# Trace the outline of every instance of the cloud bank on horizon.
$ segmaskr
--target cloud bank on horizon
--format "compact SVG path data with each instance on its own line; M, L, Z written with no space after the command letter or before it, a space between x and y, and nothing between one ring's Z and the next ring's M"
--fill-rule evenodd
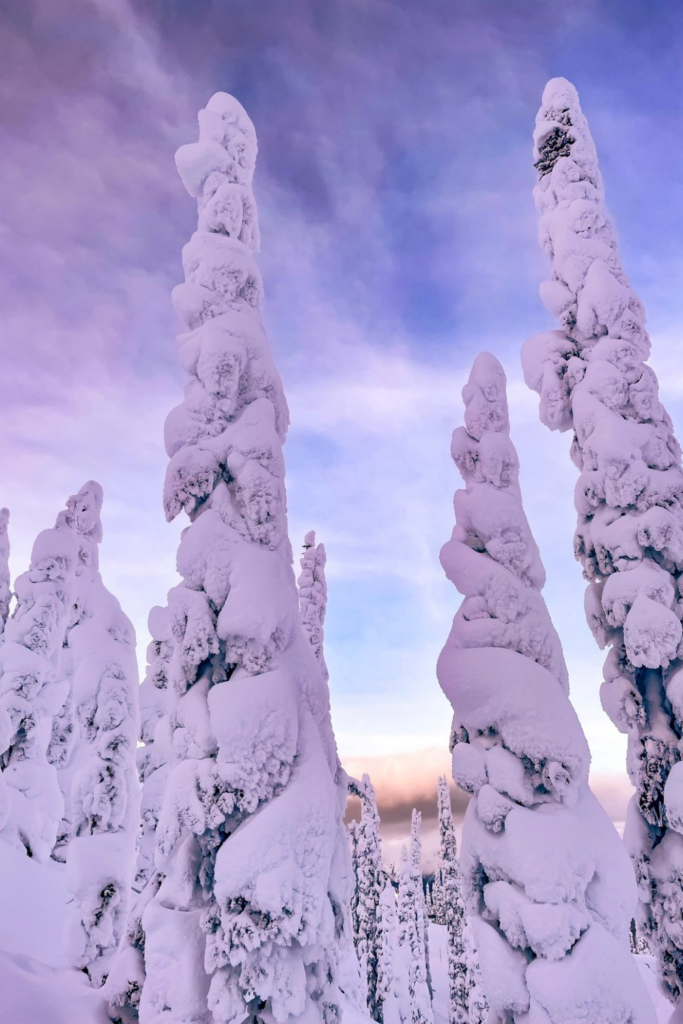
M627 269L648 312L655 366L679 434L683 437L683 376L679 336L683 294L674 286L683 265L683 184L667 144L683 129L683 72L678 57L683 9L671 4L584 0L575 3L415 0L290 0L157 0L129 4L128 0L7 0L0 18L0 43L5 60L0 148L0 184L7 199L0 238L3 364L2 504L10 505L14 571L23 571L35 533L52 523L65 498L92 476L105 486L103 572L136 626L144 652L147 612L173 584L178 525L166 526L161 509L163 419L181 390L170 291L181 277L180 252L196 215L172 165L175 147L194 138L196 112L216 89L236 94L256 124L260 147L255 183L263 235L260 263L267 291L267 322L293 415L286 451L292 542L314 527L327 548L330 597L325 644L339 747L352 761L446 746L451 715L436 683L435 664L458 600L439 567L438 550L452 530L452 494L459 482L449 454L450 432L462 419L461 389L476 351L486 348L502 359L510 379L512 433L520 455L525 506L547 568L546 599L565 648L574 702L588 734L597 773L622 771L624 745L598 704L602 659L583 621L583 583L572 556L574 470L566 454L569 439L551 435L537 422L536 399L522 384L518 352L525 337L551 324L536 295L547 268L537 245L530 135L544 82L557 74L574 80L593 130ZM418 795L433 770L429 757L405 760Z

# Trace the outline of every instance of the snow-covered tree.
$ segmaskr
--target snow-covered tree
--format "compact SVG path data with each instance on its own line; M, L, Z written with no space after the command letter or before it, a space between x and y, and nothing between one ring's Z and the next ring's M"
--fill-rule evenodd
M106 992L114 1021L137 1022L141 994L145 978L144 950L145 946L144 910L158 891L164 876L155 863L156 831L167 774L177 757L173 745L174 736L182 737L182 731L174 729L171 716L173 702L169 682L169 667L173 652L173 641L169 609L155 605L148 616L148 628L152 639L147 649L147 670L140 688L140 735L143 745L138 747L137 754L139 776L142 784L140 823L135 876L130 907L124 938L106 984Z
M420 911L422 884L421 872L415 865L415 849L411 842L411 855L402 847L398 902L398 936L399 942L398 965L398 977L400 988L399 1006L408 1010L406 1020L411 1024L433 1024L433 1017L430 994L428 987L424 938L423 917Z
M450 996L449 1003L449 1024L464 1024L468 1019L468 968L465 941L465 908L462 894L457 852L457 843L452 814L450 794L446 777L441 775L438 780L438 811L439 849L438 866L440 882L440 924L446 925L448 936L448 971Z
M540 417L552 429L574 431L570 454L580 473L575 493L578 522L574 549L588 583L585 601L587 620L600 648L608 648L601 694L602 705L619 730L628 736L628 772L636 792L629 811L625 839L634 859L639 886L638 928L657 955L666 992L676 1002L683 992L683 768L679 766L683 728L683 656L680 585L683 562L683 477L680 451L669 416L659 400L657 378L646 362L650 349L643 308L621 266L614 229L607 213L595 147L574 86L562 78L547 84L536 123L533 148L539 177L534 196L540 215L540 240L551 261L552 275L540 288L547 309L558 318L562 329L534 336L523 348L525 380L541 396Z
M630 860L613 826L587 786L590 755L579 721L568 699L567 675L561 647L540 592L546 576L522 506L516 452L510 439L505 376L499 361L487 353L477 356L463 394L466 424L454 432L451 451L466 488L455 493L456 526L441 554L442 566L464 597L438 664L439 681L454 710L452 738L454 781L472 796L465 818L460 861L464 893L479 955L490 1021L556 1024L582 1020L613 1024L654 1022L654 1012L632 964L628 935L637 893Z
M140 690L141 746L138 751L138 770L143 787L141 805L141 831L139 840L136 874L136 888L141 891L156 872L154 857L156 834L165 782L171 763L180 758L174 753L173 743L174 731L170 717L172 696L169 685L169 673L173 650L172 624L168 607L154 606L148 616L148 628L151 638L147 651L147 669Z
M428 923L422 867L421 827L422 814L413 807L411 818L411 859L413 867L419 878L420 883L417 895L416 910L420 920L419 925L422 934L425 962L425 976L430 996L430 1000L433 994L429 953Z
M48 756L54 718L60 711L68 695L68 683L62 676L62 649L66 633L74 615L76 571L79 557L79 541L73 533L58 526L40 533L33 546L29 570L15 581L16 605L0 639L0 838L27 852L30 857L42 862L49 858L55 844L63 812L63 803L56 769Z
M484 992L478 955L472 936L472 929L466 924L465 931L466 940L467 978L468 989L467 1016L469 1024L484 1024L487 1018L488 1008Z
M301 621L314 651L324 678L328 680L329 676L324 657L324 627L327 605L327 587L325 574L326 552L323 544L316 544L315 531L309 531L305 537L303 548L304 553L300 561L301 572L297 580Z
M287 528L283 447L289 416L279 376L273 364L261 317L262 283L254 258L260 236L251 184L256 154L255 130L241 105L221 92L199 113L200 142L179 149L176 162L185 187L198 200L199 228L183 251L185 279L172 298L186 331L178 340L187 381L184 401L167 417L165 435L169 461L163 501L169 521L185 511L191 523L182 536L176 564L183 581L170 592L168 604L173 649L168 665L168 719L175 760L166 771L156 832L155 865L162 882L142 913L145 976L139 1001L140 1021L185 1024L202 1020L225 1022L307 1019L333 1023L339 1016L338 958L347 916L349 861L342 825L344 798L329 719L329 690L301 624ZM123 967L115 996L128 990Z
M377 998L378 944L378 910L381 897L386 881L386 874L382 865L379 815L377 809L375 790L368 775L364 774L361 781L349 780L349 790L360 799L361 809L360 821L354 831L354 868L356 879L355 889L351 902L356 950L362 970L361 974L367 985L367 1007L373 1019L381 1020Z
M57 851L59 859L66 860L67 883L71 892L68 948L73 964L86 972L95 986L103 983L124 931L134 866L139 816L139 791L135 759L139 729L138 678L133 627L103 583L98 564L98 546L102 536L101 518L102 488L92 480L67 501L67 508L57 519L56 531L71 533L77 545L78 557L72 591L72 609L61 652L61 678L69 686L66 700L54 723L48 756L56 768L65 804Z
M11 593L9 563L10 549L8 531L9 518L10 514L8 508L1 508L0 513L0 635L3 631L5 623L8 618L11 600Z
M377 912L377 977L376 994L377 1015L375 1019L383 1024L403 1024L410 1020L409 1007L401 1002L401 986L399 976L398 945L398 919L394 887L387 878L384 883Z
M434 905L434 882L432 882L427 884L425 888L425 906L428 920L434 920L435 916Z

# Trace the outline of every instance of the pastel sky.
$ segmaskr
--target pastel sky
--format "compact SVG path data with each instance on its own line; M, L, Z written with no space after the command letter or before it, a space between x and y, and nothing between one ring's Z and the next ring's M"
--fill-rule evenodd
M0 291L2 344L0 502L12 509L13 569L25 569L35 533L52 524L66 497L92 476L105 486L103 574L137 627L143 661L147 612L175 582L174 559L180 526L164 523L160 495L166 460L161 441L164 416L181 394L169 290L181 279L180 253L197 215L174 170L173 150L196 137L196 112L217 89L236 94L255 122L260 145L255 186L261 221L269 335L291 405L292 425L286 448L291 533L294 545L313 527L328 549L329 604L326 643L338 744L356 771L392 754L392 779L407 789L443 760L451 716L435 681L435 663L459 600L439 567L438 550L452 530L452 494L459 481L449 456L450 433L463 417L460 392L475 353L486 348L502 359L509 377L513 435L521 457L524 500L548 570L547 600L565 647L573 694L601 777L623 771L623 743L598 705L601 657L583 621L583 582L572 556L574 468L567 457L568 437L552 435L537 421L537 401L520 379L519 349L526 336L552 325L536 294L547 267L536 241L530 137L543 86L550 76L565 75L576 83L596 141L626 268L647 309L663 396L683 438L683 178L677 144L683 134L683 5L673 0L214 0L3 0L0 27L0 195Z

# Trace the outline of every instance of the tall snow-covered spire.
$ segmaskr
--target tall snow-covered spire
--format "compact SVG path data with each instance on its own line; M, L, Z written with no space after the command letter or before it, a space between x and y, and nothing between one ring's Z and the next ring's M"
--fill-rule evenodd
M10 514L8 508L0 508L0 634L2 633L6 621L8 617L11 599L11 593L9 563L9 557L10 549L8 531L8 527Z
M337 967L348 898L348 854L341 822L343 800L329 715L328 687L301 624L287 528L283 446L289 418L281 383L271 357L261 315L262 285L253 254L258 248L258 223L251 185L256 155L256 139L252 123L236 99L218 92L199 115L200 141L180 148L175 159L185 187L198 202L199 228L182 252L186 280L173 291L174 304L187 332L179 337L180 356L187 378L184 401L166 418L165 439L170 460L164 488L164 507L170 520L184 510L191 521L181 540L177 562L182 581L168 596L173 648L168 667L170 742L178 759L167 769L156 830L155 863L161 885L142 913L145 973L139 1004L140 1020L237 1022L246 1019L332 1021L338 1013Z
M638 926L657 955L666 991L674 1002L683 995L683 944L679 938L683 879L683 767L678 768L683 730L683 688L680 583L683 566L683 477L680 452L668 414L659 400L657 378L646 362L650 349L643 308L622 268L612 223L606 210L595 147L574 86L560 78L547 84L534 131L534 156L539 178L534 194L540 217L540 240L551 261L551 278L540 286L543 303L559 320L562 329L539 334L528 341L523 350L524 379L541 396L540 417L551 429L574 430L571 457L580 471L575 493L578 521L574 549L588 583L585 601L587 621L601 649L607 647L601 703L617 728L628 736L628 772L636 790L624 836L634 859L640 894Z
M516 452L510 438L504 372L498 360L485 352L477 358L464 391L465 427L453 432L452 454L467 486L455 494L456 523L451 540L441 550L442 567L464 597L438 664L438 679L454 710L452 739L454 780L472 796L465 818L460 865L488 1002L497 1019L509 1021L537 1019L553 1024L581 1018L606 1024L654 1022L653 1011L640 980L634 976L627 935L637 896L632 868L617 833L588 788L589 750L567 693L567 676L561 649L541 594L545 573L522 506Z

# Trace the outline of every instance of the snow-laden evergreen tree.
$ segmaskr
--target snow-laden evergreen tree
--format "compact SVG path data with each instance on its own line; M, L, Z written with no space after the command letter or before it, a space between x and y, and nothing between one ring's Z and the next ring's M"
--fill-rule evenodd
M47 753L52 741L53 722L68 697L68 682L62 675L62 650L66 634L74 616L76 571L79 563L79 544L76 535L59 526L41 531L33 546L29 570L15 580L16 605L0 639L0 838L21 849L41 863L48 860L54 847L63 813L63 802L56 769Z
M142 784L140 825L135 876L130 910L123 942L107 982L106 991L114 1021L134 1022L138 1020L140 998L145 979L145 930L143 924L144 911L158 891L165 874L155 864L156 833L167 776L172 765L183 757L186 746L186 732L177 726L173 717L174 705L173 694L169 682L174 645L169 607L154 606L148 617L148 628L151 638L147 651L147 668L140 690L140 735L143 745L138 747L137 756L139 775Z
M316 544L316 536L314 531L309 531L305 537L303 548L304 553L300 561L301 572L297 580L301 621L317 658L323 676L327 680L329 676L324 656L324 627L327 605L327 587L325 574L326 552L323 544Z
M601 692L602 705L619 730L628 736L628 772L636 791L629 813L625 838L634 860L639 886L638 928L657 955L665 988L673 1002L683 994L683 767L679 767L683 726L683 656L680 585L683 562L683 477L680 451L669 416L659 400L657 378L646 362L650 349L643 308L621 266L614 229L607 213L595 147L574 86L562 78L547 84L534 132L534 154L539 178L534 194L540 217L540 240L551 261L552 278L541 286L541 297L562 328L535 336L523 347L525 381L541 395L540 417L552 429L574 431L570 455L580 472L575 493L578 522L574 549L588 583L585 601L587 620L600 647L608 649Z
M171 742L180 759L167 770L156 833L155 866L164 879L142 913L145 975L138 1006L142 1024L215 1022L319 1020L329 1024L339 1017L337 970L350 878L341 820L344 800L329 719L329 690L301 624L287 525L282 447L289 417L280 379L271 358L261 316L262 284L254 258L259 236L251 183L256 155L255 129L235 99L219 92L199 115L200 142L180 148L175 159L185 187L198 200L199 228L183 251L185 282L174 290L174 303L187 332L179 337L180 356L187 378L184 401L167 417L165 436L169 460L163 501L169 521L184 511L191 521L180 542L177 564L182 581L168 596L173 648L168 666ZM125 977L117 977L117 990L126 991Z
M398 920L395 890L387 877L383 886L377 913L377 978L376 993L377 1015L375 1019L383 1024L405 1024L409 1019L409 1007L402 1004L401 999L402 990L399 977L398 942Z
M425 960L425 973L430 999L433 995L429 953L429 946L428 923L422 867L421 825L422 817L421 813L413 807L411 819L411 858L414 869L419 876L420 884L417 896L416 911L420 918L420 924Z
M0 635L3 631L5 623L9 614L11 599L9 560L10 550L8 528L10 514L8 508L1 508L0 513Z
M522 507L517 454L510 439L505 374L497 359L486 353L477 357L464 390L465 424L453 433L452 456L466 484L454 497L456 523L451 540L441 549L442 566L464 597L438 664L439 681L454 710L452 738L454 781L472 796L465 818L460 861L464 894L479 956L490 1021L559 1024L581 1020L613 1024L654 1022L654 1012L631 959L628 934L637 893L630 860L613 826L588 787L590 755L579 721L568 699L567 675L561 647L541 594L546 575Z
M425 886L425 903L427 916L428 920L434 920L434 899L433 894L434 884L433 881Z
M361 975L367 986L367 1008L374 1020L381 1020L377 997L378 945L378 910L382 892L386 882L386 874L382 866L380 828L380 820L377 808L375 790L368 775L364 774L361 781L350 779L349 790L360 799L361 817L352 839L355 845L354 852L355 889L351 902L356 950L361 970Z
M483 1024L487 1020L488 1008L484 992L478 955L473 939L471 927L466 923L465 931L466 941L465 940L467 964L468 1004L467 1012L469 1024Z
M136 889L142 891L156 872L154 859L157 828L166 778L172 762L182 757L182 751L175 753L173 743L175 732L171 719L172 695L169 684L170 663L173 656L173 641L172 624L168 607L154 606L148 616L148 628L151 638L147 651L147 668L140 690L141 739L143 744L138 750L138 770L143 787L141 805L141 824L136 871Z
M73 964L86 972L95 986L104 982L124 931L133 872L139 816L139 792L135 755L139 730L138 681L134 629L117 601L105 587L99 569L98 545L102 538L102 488L92 480L67 501L66 510L57 517L56 531L72 534L78 550L70 618L61 650L61 678L69 687L63 707L54 721L48 756L57 769L65 806L58 844L59 859L66 861L67 886L72 894L67 948Z
M433 1017L430 994L428 985L424 939L423 917L420 908L422 885L421 871L415 865L415 849L411 840L411 855L402 847L398 902L398 929L399 949L397 958L398 964L398 982L400 987L399 1006L408 1010L406 1020L411 1024L433 1024Z
M449 1003L449 1024L465 1024L468 1020L468 968L465 941L465 907L461 889L461 879L458 865L457 842L453 820L450 794L446 777L441 775L438 780L438 810L439 850L438 865L440 881L440 910L442 917L439 923L446 925L448 936L448 971L450 996Z

